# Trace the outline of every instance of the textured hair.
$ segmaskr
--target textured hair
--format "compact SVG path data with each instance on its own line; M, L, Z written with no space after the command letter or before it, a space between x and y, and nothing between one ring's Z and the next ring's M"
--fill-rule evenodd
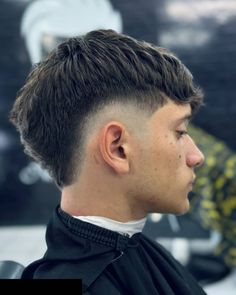
M73 164L76 154L78 155L82 148L83 138L83 131L86 118L112 102L131 103L143 110L153 113L167 101L167 97L179 104L190 104L193 112L202 104L202 92L194 85L192 76L189 71L176 56L167 50L142 41L139 41L111 30L96 30L88 33L81 37L71 38L61 44L43 61L35 65L28 77L25 84L20 90L10 114L10 119L20 133L22 142L27 153L45 168L60 187L74 183L75 168Z

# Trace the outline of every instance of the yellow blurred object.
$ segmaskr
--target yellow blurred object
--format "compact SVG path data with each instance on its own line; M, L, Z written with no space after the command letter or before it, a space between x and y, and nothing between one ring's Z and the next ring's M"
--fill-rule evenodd
M204 228L211 230L216 230L220 232L222 236L222 240L216 250L216 254L222 256L226 264L230 266L236 266L236 154L221 141L197 127L191 125L189 128L189 133L194 139L196 143L204 153L206 160L204 165L196 170L197 175L197 179L191 199L191 208L190 212L201 224Z

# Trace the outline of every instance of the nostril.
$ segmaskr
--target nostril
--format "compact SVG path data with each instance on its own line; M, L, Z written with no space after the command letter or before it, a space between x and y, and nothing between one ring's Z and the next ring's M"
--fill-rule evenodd
M187 165L190 167L197 167L201 166L204 162L204 157L202 156L201 158L199 155L195 154L190 154L192 155L188 155L187 160Z
M202 156L201 160L198 161L195 166L198 167L202 166L204 162L205 158L204 160L204 156Z
M200 167L202 165L202 161L200 161L196 163L195 167Z

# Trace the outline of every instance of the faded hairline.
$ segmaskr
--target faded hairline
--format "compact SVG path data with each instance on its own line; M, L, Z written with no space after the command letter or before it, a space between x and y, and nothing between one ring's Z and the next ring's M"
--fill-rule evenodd
M84 161L85 163L86 157L87 147L90 140L96 134L97 134L102 127L109 122L114 121L122 123L127 129L129 131L135 134L135 136L141 140L141 135L145 127L145 120L150 117L159 109L161 108L170 101L172 101L177 104L178 102L171 100L168 96L163 93L158 91L158 93L144 94L148 96L152 95L156 101L156 105L147 105L138 103L134 98L123 100L118 97L115 97L105 104L102 104L94 110L92 111L84 118L82 123L80 123L80 131L77 133L80 134L80 140L79 145L75 144L73 151L73 163L77 165L72 168L73 174L71 176L72 180L71 184L75 183L78 180L83 169ZM158 100L154 97L157 95L161 95L162 99ZM181 102L180 104L189 104Z

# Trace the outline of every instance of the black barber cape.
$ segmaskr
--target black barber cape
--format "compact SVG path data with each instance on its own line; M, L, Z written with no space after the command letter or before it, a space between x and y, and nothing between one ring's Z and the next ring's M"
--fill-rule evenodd
M24 279L74 279L78 278L82 279L83 289L84 294L101 295L105 294L110 295L126 294L133 295L171 295L176 294L181 295L202 294L206 294L189 273L160 245L152 241L141 233L136 233L130 238L120 234L86 222L73 218L59 208L57 208L47 228L46 239L48 248L43 258L30 264L24 271L22 277Z

